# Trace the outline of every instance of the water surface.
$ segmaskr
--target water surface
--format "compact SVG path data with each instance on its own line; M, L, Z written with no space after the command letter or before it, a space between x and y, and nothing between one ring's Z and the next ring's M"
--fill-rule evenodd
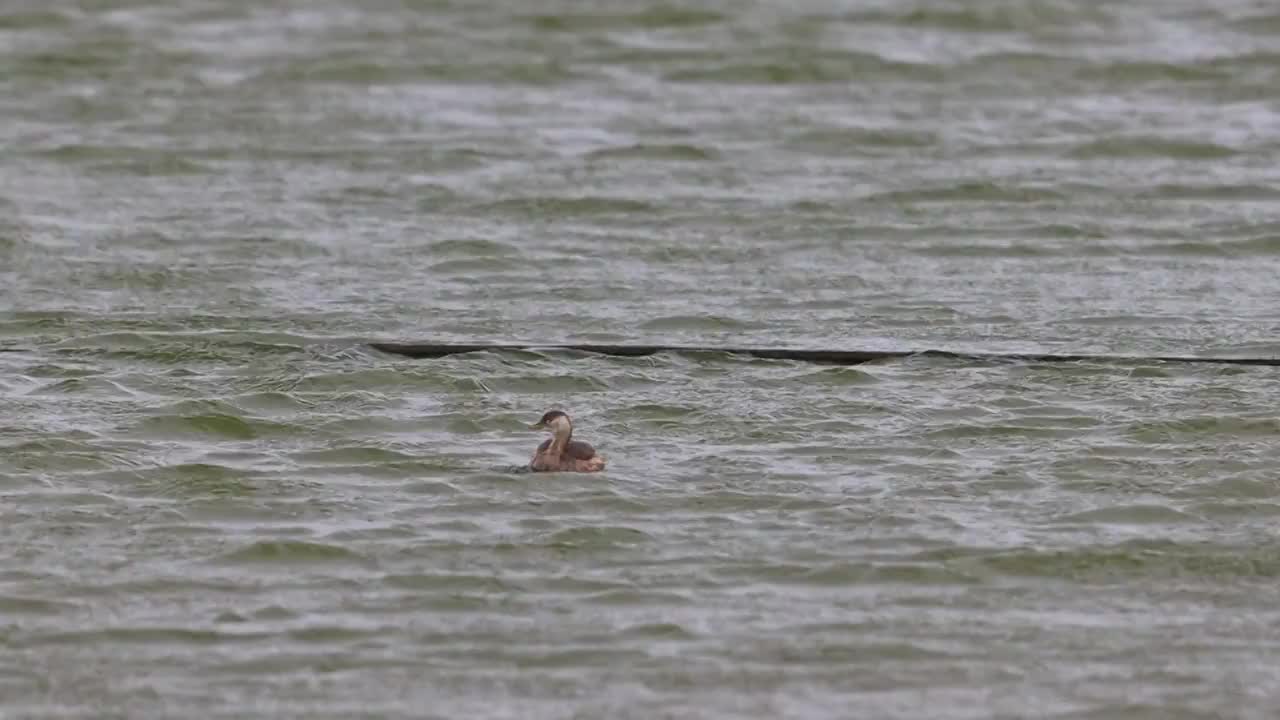
M1145 363L1038 365L917 358L841 368L703 354L614 359L559 352L479 353L420 362L373 352L365 341L602 342L1270 357L1278 353L1280 244L1280 13L1257 2L750 3L482 2L219 4L117 0L75 4L16 3L0 13L0 348L0 424L0 714L17 717L954 718L1271 718L1280 699L1280 538L1280 393L1275 369ZM549 407L564 407L611 464L602 476L532 475L519 470L541 437L525 428Z

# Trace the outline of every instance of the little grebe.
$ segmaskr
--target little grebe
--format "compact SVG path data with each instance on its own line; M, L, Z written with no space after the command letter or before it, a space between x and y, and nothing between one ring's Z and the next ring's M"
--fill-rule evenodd
M560 410L553 410L544 414L538 423L530 426L534 429L545 429L551 432L552 436L539 445L533 455L530 466L533 471L554 472L596 472L602 470L606 463L605 458L597 453L590 444L582 441L572 440L572 424L568 415Z

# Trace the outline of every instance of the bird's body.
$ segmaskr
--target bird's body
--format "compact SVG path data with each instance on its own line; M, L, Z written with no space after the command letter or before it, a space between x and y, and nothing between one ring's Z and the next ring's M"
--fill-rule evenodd
M533 455L530 465L531 470L545 472L597 472L604 469L606 461L589 443L572 439L572 424L567 414L560 411L549 411L532 428L549 430L553 435L539 445Z

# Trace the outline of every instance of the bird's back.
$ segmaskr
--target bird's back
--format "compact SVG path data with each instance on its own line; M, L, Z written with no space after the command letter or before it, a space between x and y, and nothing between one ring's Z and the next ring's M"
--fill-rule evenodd
M596 456L596 452L592 445L584 441L570 440L565 449L563 456L578 460L588 460ZM553 440L552 438L547 438L538 446L537 451L539 453L545 452L550 446Z

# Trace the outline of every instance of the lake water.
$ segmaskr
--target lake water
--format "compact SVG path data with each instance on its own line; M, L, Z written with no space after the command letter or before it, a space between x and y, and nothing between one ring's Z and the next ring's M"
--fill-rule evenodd
M913 358L843 368L709 354L614 358L559 352L480 353L419 361L374 352L367 341L592 342L1272 357L1280 343L1280 10L1264 2L1006 0L999 2L625 2L610 0L223 3L102 0L6 3L0 17L0 345L0 421L0 716L19 718L1064 718L1274 718L1280 709L1280 369L1134 362L1048 365ZM611 463L600 476L521 472L541 435L526 427L558 406Z

